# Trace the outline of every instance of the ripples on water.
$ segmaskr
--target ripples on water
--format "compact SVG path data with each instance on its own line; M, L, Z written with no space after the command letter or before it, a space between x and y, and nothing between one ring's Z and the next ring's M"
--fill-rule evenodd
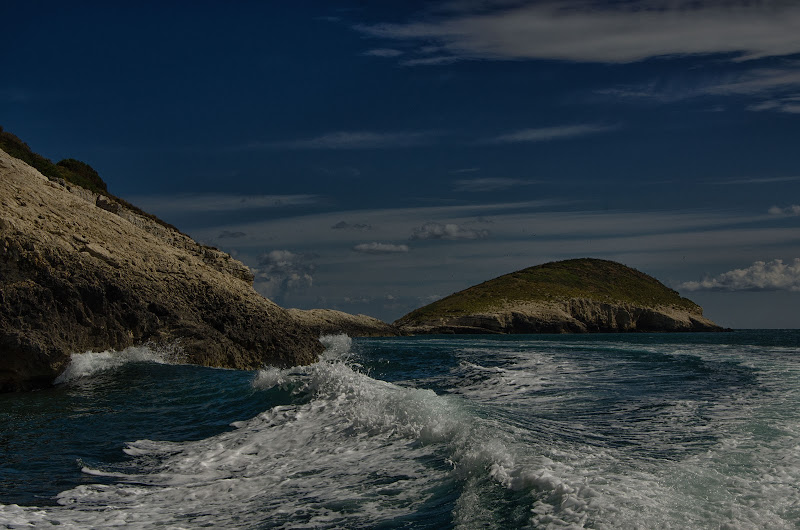
M133 527L338 528L342 527L485 528L542 527L641 528L796 528L800 523L800 332L765 331L723 334L374 338L326 337L327 354L314 366L254 373L169 364L169 356L141 347L120 355L89 354L79 355L56 389L0 398L0 526Z

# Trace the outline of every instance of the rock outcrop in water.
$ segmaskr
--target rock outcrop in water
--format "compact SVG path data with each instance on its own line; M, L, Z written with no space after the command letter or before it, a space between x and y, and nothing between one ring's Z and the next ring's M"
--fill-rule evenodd
M54 183L23 162L0 149L0 392L49 386L68 361L70 353L122 348L148 342L158 345L178 344L186 362L215 367L254 369L266 364L284 366L312 363L323 348L316 333L298 324L286 311L254 291L250 269L219 250L200 245L186 235L112 199L61 181Z
M703 316L702 308L645 274L615 262L595 259L578 259L545 264L508 274L472 287L409 313L394 323L404 332L412 334L439 333L551 333L722 331L720 327Z
M368 337L397 336L401 334L397 328L378 319L361 314L355 315L328 309L313 309L309 310L287 309L290 315L299 323L318 335L345 334L351 337Z

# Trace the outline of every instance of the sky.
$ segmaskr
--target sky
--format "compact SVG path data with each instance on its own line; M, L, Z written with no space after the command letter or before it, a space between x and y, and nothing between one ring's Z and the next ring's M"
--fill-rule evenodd
M95 167L115 194L166 220L201 242L226 250L254 270L256 290L287 307L321 307L374 316L390 322L431 301L497 276L550 261L587 256L615 260L653 276L703 306L707 317L733 328L799 328L800 319L800 3L791 1L565 0L556 2L507 0L256 2L58 2L5 0L0 7L0 124L52 161L75 157Z

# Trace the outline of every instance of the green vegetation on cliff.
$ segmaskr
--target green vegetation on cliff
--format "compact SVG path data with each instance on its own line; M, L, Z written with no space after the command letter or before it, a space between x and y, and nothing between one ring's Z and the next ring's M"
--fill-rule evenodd
M693 313L701 314L701 308L649 275L613 261L587 258L582 258L542 264L504 275L456 293L418 309L401 318L398 322L418 322L439 318L453 317L497 310L516 303L541 302L555 302L578 298L609 303L638 305L644 307L670 306Z
M10 155L27 163L52 180L62 179L66 181L97 193L108 194L106 184L95 170L86 163L73 159L66 159L55 164L48 159L32 151L28 145L12 133L5 131L0 125L0 148Z
M115 196L108 192L106 184L97 172L87 163L70 158L62 160L55 164L50 160L34 151L23 141L15 135L5 130L0 125L0 149L12 156L23 161L37 170L52 181L62 180L101 195L104 195L138 214L149 218L166 227L178 231L176 227L163 221L154 215L148 213L120 198Z

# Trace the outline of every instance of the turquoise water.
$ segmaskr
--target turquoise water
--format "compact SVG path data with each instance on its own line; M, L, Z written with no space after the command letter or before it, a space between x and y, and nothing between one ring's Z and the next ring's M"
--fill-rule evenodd
M96 353L75 355L70 369L53 390L0 396L0 527L264 528L796 528L800 526L800 331L767 330L712 334L646 334L428 337L377 339L324 338L327 350L322 361L310 367L243 372L171 364L169 354L138 347L115 355Z

